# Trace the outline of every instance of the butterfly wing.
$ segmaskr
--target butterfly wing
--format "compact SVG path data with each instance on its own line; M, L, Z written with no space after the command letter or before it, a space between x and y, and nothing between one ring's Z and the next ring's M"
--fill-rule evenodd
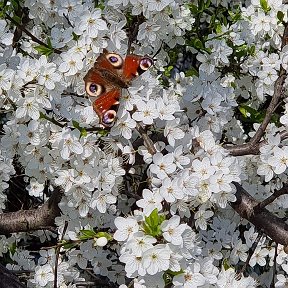
M129 83L135 78L139 76L150 68L153 64L153 59L148 56L143 56L131 54L127 55L124 61L122 71L121 70L123 80L127 83Z
M90 69L84 78L86 91L89 96L93 98L93 107L99 118L101 123L106 127L112 127L115 121L119 104L119 100L121 93L121 88L128 88L134 78L140 75L147 70L153 65L153 60L148 56L142 56L130 54L124 59L119 55L115 53L109 53L105 48L103 52L97 59L93 68Z
M92 67L94 68L90 69L84 78L86 91L90 98L93 103L93 108L99 117L100 123L106 127L112 127L116 119L116 115L118 108L119 104L119 100L121 93L121 88L113 85L96 70L98 68Z
M153 64L153 59L148 56L143 56L131 54L127 55L124 59L119 55L115 53L110 53L105 49L102 54L98 58L94 66L101 74L102 72L103 77L109 80L113 84L122 88L128 88L130 85L133 79L139 76L150 68Z

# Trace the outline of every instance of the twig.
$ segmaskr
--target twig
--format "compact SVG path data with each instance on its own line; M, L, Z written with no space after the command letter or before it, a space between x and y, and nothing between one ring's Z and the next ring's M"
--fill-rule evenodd
M22 25L20 24L11 17L10 17L6 12L5 17L9 20L15 25L23 32L29 36L32 40L40 45L45 46L45 47L50 49L51 47L37 38ZM55 48L52 48L55 53L57 54L61 54L62 52L62 51Z
M57 249L62 247L66 245L72 244L76 246L77 245L78 245L85 241L83 240L65 240L65 242L57 243L56 245L48 246L41 247L42 250L49 250L54 248Z
M75 28L75 26L71 23L69 18L68 15L67 16L64 12L63 14L64 18L66 19L69 25L73 28Z
M286 131L283 131L279 133L280 135L280 137L281 141L282 141L288 138L288 131L284 130Z
M273 96L268 108L267 109L265 117L255 134L248 143L233 146L229 145L224 145L224 147L230 154L231 155L236 156L240 156L244 155L253 154L255 155L259 153L259 142L264 134L267 127L270 122L271 118L280 99L281 98L283 86L287 75L286 76L286 71L281 67L280 71L279 76L275 83Z
M57 281L58 267L58 263L59 257L61 246L59 246L56 248L55 255L56 255L55 260L54 277L54 288L57 288ZM61 242L64 238L65 234L67 230L68 225L68 221L65 221L65 223L61 238Z
M287 76L286 71L281 65L278 78L277 79L274 86L274 92L270 103L267 109L265 117L259 128L249 142L244 144L231 146L232 145L224 145L224 147L231 155L235 156L239 156L251 154L259 154L259 142L263 136L267 127L278 104L283 94L283 87ZM282 49L288 42L288 24L286 23L285 29L282 38Z
M143 22L144 21L144 17L142 16L137 16L137 20L136 24L130 26L129 28L130 28L128 37L127 54L130 54L131 50L131 46L136 37L138 33L139 27ZM132 28L134 28L133 31L132 30L131 32Z
M254 213L258 213L257 212L265 207L271 203L275 200L282 195L288 194L288 185L284 185L281 189L274 191L274 193L264 200L257 205L254 209Z
M276 258L277 260L277 254L278 244L276 243L274 256L273 263L273 273L272 280L270 286L270 288L275 288L275 283L276 267L277 263Z
M139 133L140 134L144 141L144 143L148 151L151 155L153 155L157 152L154 146L154 144L142 126L138 123L137 122L136 129Z
M14 11L15 15L21 19L22 25L22 27L25 27L29 22L30 21L29 16L29 9L26 7L22 7L19 5L18 4L18 8ZM22 36L22 29L21 29L18 27L17 26L14 32L12 43L12 47L15 48L17 47L18 43Z
M257 237L251 247L248 252L248 256L246 260L244 265L239 272L239 274L243 274L247 268L249 264L250 260L256 249L260 240L263 235L263 233L261 232L259 233L258 233Z
M57 121L53 118L48 116L41 112L40 113L40 117L47 120L56 125L62 128L66 126L65 124L62 124Z
M83 271L87 272L89 275L95 279L95 282L97 282L97 286L100 287L106 287L106 286L111 288L118 287L115 283L111 282L110 281L106 276L106 279L108 280L103 279L100 277L91 272L92 271L89 271L93 269L85 268L87 269L83 269ZM94 285L93 287L95 287Z

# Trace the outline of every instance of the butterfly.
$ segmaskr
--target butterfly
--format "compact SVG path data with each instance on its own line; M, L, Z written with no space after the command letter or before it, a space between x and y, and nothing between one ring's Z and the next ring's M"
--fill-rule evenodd
M116 119L116 116L119 105L119 100L121 96L121 88L128 88L131 84L132 80L148 70L154 63L152 58L148 56L144 56L129 54L123 59L119 54L111 53L104 49L102 54L97 58L95 64L87 73L84 78L86 92L90 97L93 102L93 108L99 118L99 122L105 127L112 127Z

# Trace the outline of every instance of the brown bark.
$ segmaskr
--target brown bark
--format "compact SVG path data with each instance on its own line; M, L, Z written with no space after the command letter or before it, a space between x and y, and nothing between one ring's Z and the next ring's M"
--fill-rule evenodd
M50 230L54 229L55 225L54 221L56 217L60 215L60 209L58 206L58 204L61 200L63 194L59 188L55 188L55 189L47 202L46 202L41 206L35 209L25 210L20 210L16 212L12 212L4 213L0 214L0 234L7 234L15 232L25 232L42 229L46 229Z
M241 217L246 219L253 224L256 228L264 233L277 243L287 246L288 244L288 226L283 219L276 216L270 212L265 208L257 208L259 203L239 184L234 182L237 190L235 195L237 199L236 202L230 203L231 206Z

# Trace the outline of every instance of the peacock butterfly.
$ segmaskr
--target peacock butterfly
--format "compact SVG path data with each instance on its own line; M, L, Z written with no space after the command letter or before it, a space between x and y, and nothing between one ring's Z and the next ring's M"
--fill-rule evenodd
M124 59L119 55L115 53L111 53L104 49L102 54L97 58L95 64L87 73L84 78L86 91L93 102L93 109L97 114L102 125L106 127L112 127L116 119L116 115L118 108L122 88L127 88L131 85L131 81L150 68L153 64L153 59L148 56L143 56L131 54L127 55Z

